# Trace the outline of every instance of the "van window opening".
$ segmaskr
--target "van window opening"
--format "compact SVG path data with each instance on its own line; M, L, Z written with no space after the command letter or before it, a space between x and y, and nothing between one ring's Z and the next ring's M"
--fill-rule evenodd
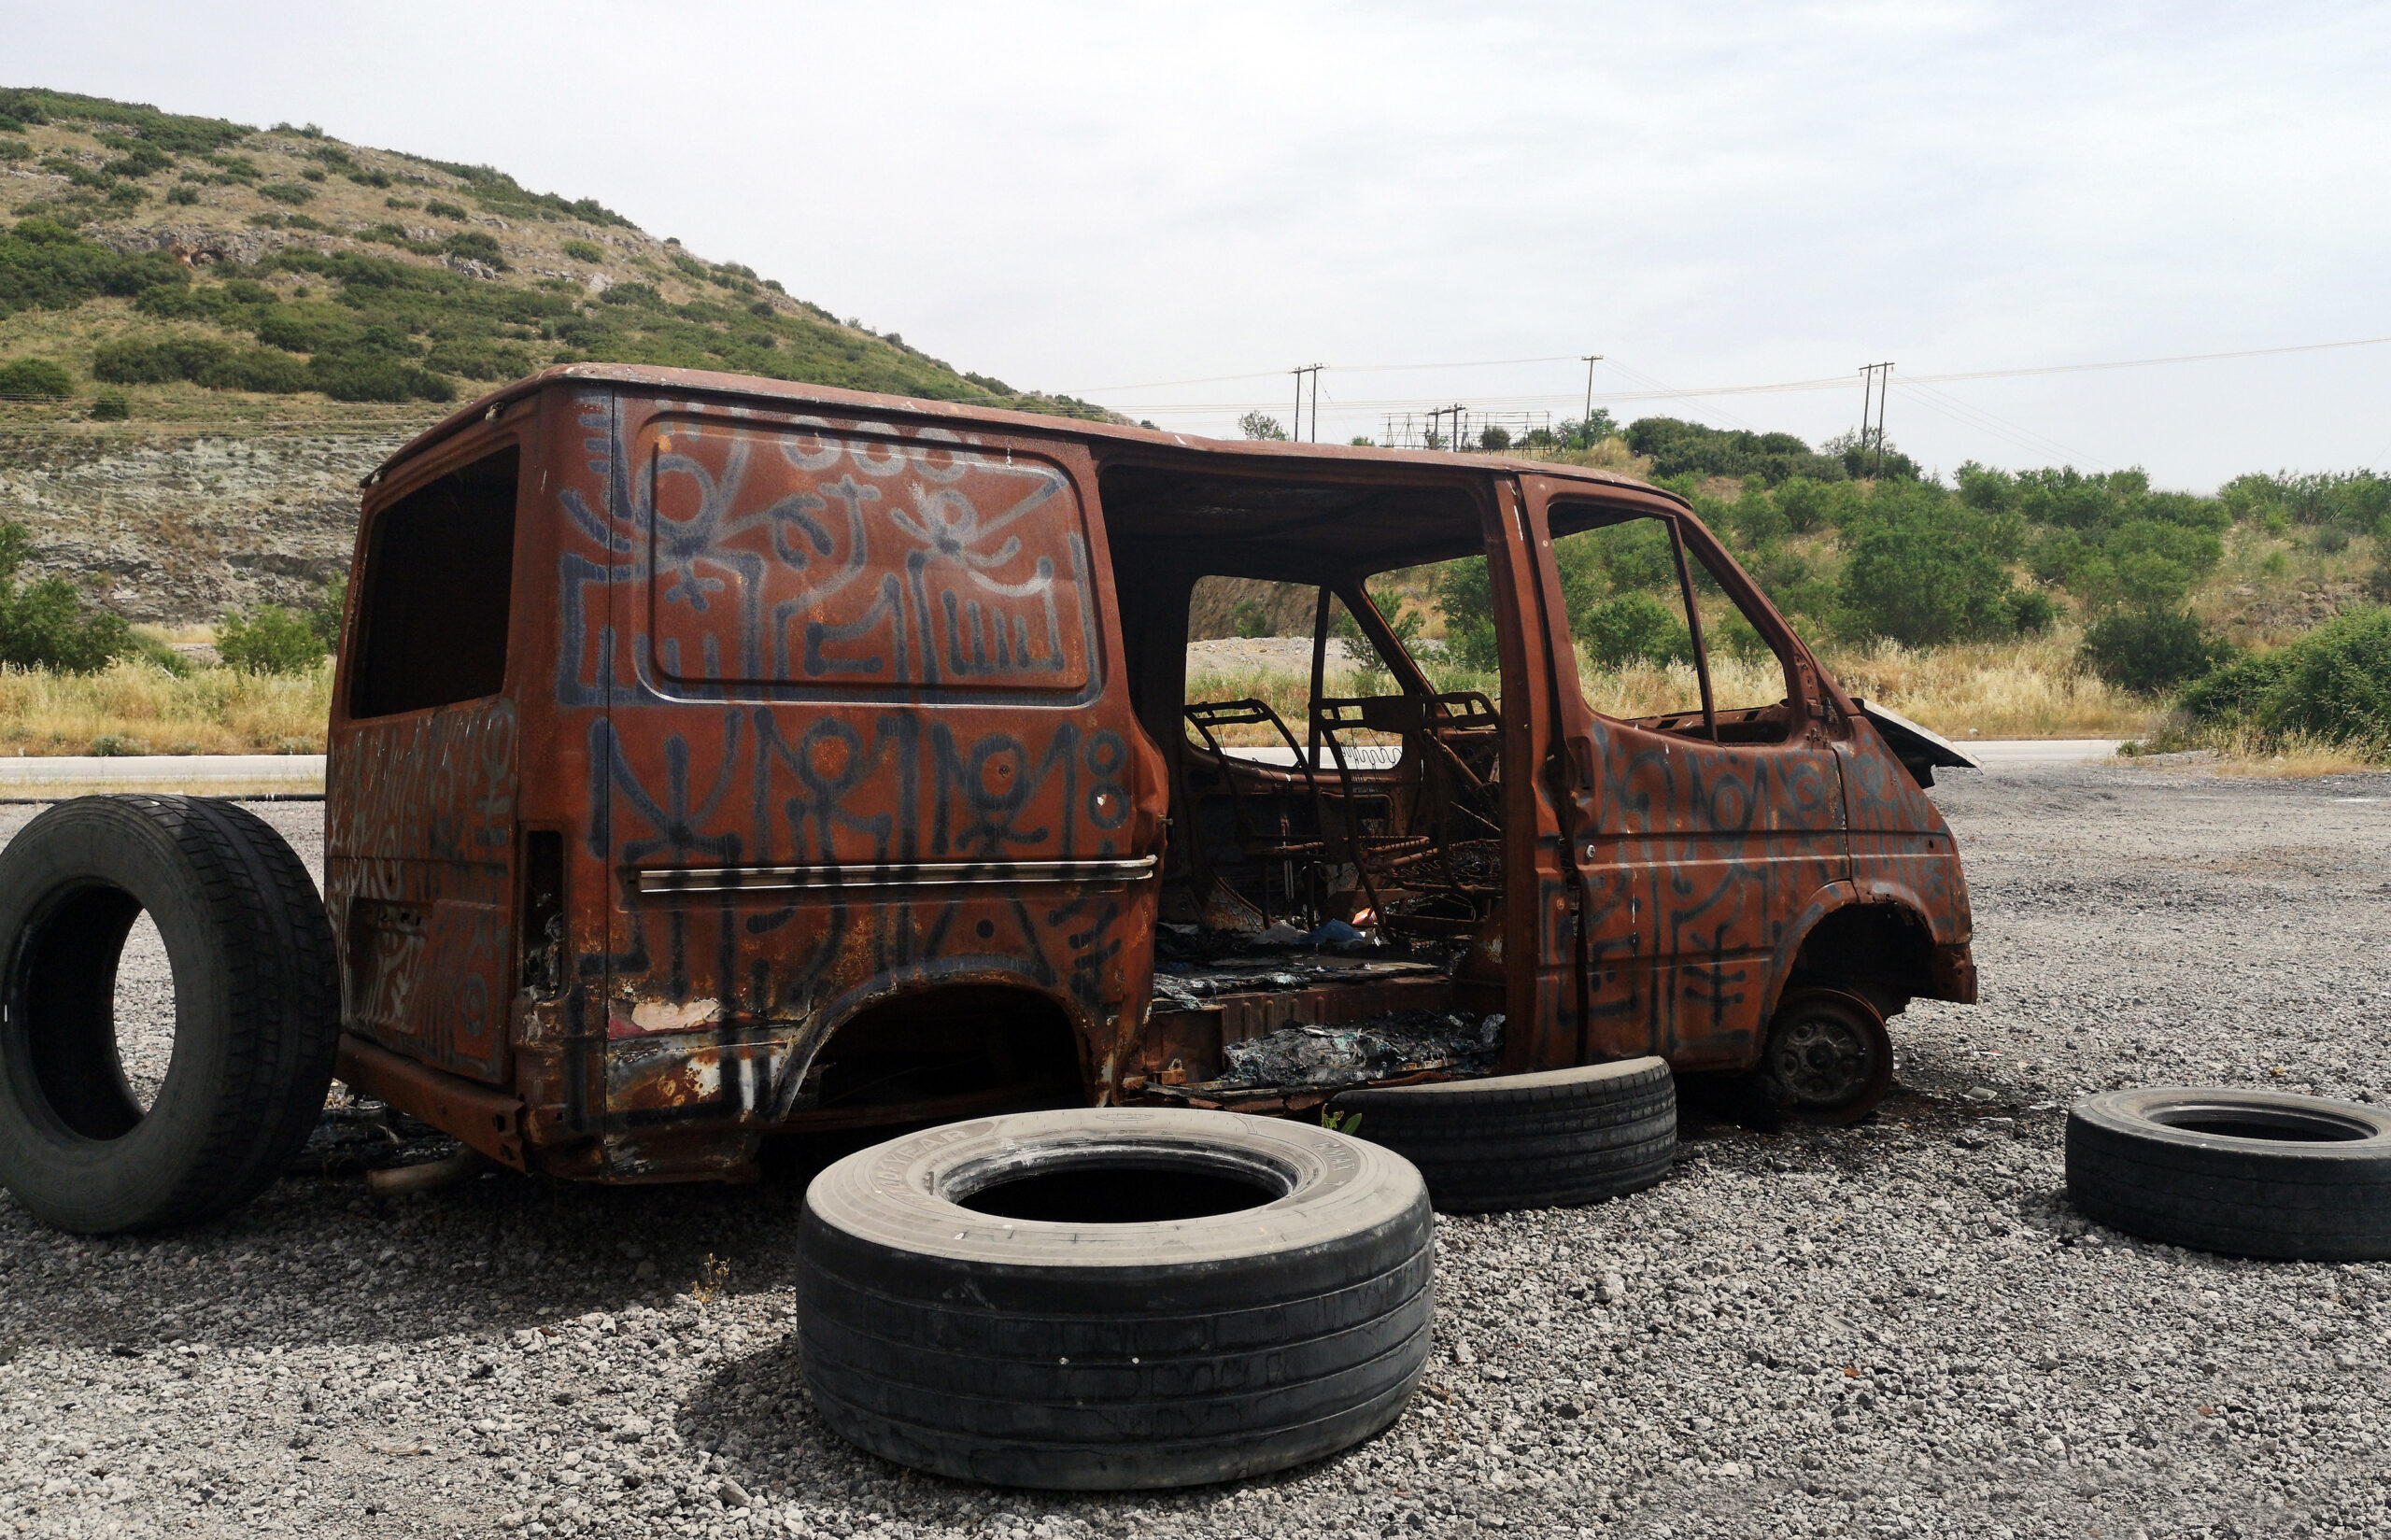
M362 719L428 709L497 694L504 685L520 451L510 447L447 473L380 511L372 524L359 610L358 654L352 676L349 715Z
M1791 662L1769 638L1765 619L1746 613L1727 595L1698 542L1679 540L1670 519L1638 515L1555 538L1553 551L1584 698L1591 710L1614 720L1705 741L1714 735L1705 712L1705 685L1719 742L1778 743L1791 737ZM1563 511L1555 510L1554 524L1565 528Z

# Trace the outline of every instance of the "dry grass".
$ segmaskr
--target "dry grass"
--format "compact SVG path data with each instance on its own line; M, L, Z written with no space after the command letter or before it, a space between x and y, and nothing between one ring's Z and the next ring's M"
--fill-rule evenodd
M2269 735L2246 726L2195 726L2178 716L2170 719L2151 740L2128 746L2135 751L2125 757L2146 768L2171 768L2182 762L2159 757L2191 750L2213 756L2206 767L2217 775L2272 778L2311 778L2383 770L2391 765L2391 743L2322 740L2306 734Z
M215 667L180 678L145 661L121 660L101 672L83 676L14 668L0 669L0 754L50 756L92 754L96 740L115 739L117 752L173 754L322 753L332 676L329 661L310 675L269 678Z
M2075 668L2079 635L2062 629L2044 637L2016 642L1912 650L1891 643L1822 657L1827 667L1850 693L1885 705L1951 738L2130 738L2157 730L2161 708ZM1578 672L1589 705L1610 717L1635 718L1699 709L1699 684L1690 664L1604 669L1580 656ZM1188 699L1264 699L1300 734L1309 693L1304 673L1257 666L1233 671L1210 670L1190 673ZM1773 704L1785 696L1782 673L1773 658L1745 659L1722 654L1713 661L1714 694L1720 709ZM1440 669L1430 658L1427 669L1442 689L1478 689L1500 699L1493 677ZM1331 693L1369 694L1375 687L1351 673L1330 676ZM1243 729L1229 741L1254 743L1275 741L1266 729Z
M2060 627L2040 637L2002 643L1964 644L1914 650L1890 643L1823 655L1822 661L1849 693L1884 704L1951 738L2127 738L2153 730L2163 712L2154 703L2078 669L2075 661L2082 636L2072 627Z

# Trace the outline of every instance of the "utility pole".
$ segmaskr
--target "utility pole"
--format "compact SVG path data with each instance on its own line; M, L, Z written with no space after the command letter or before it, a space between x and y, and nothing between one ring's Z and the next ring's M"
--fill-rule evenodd
M1860 367L1863 377L1863 406L1860 423L1860 447L1863 455L1869 452L1872 437L1870 415L1873 404L1875 419L1873 436L1875 458L1873 471L1881 475L1885 440L1885 408L1889 390L1889 376L1894 365L1890 360Z
M1300 442L1304 441L1303 425L1304 375L1311 375L1312 421L1311 426L1311 442L1317 442L1318 421L1318 374L1327 366L1323 362L1306 366L1300 366L1291 371L1295 377L1295 393L1294 420L1291 425L1293 440Z
M1591 423L1592 410L1592 399L1594 376L1594 365L1603 360L1603 355L1580 356L1588 364L1587 385L1584 413L1581 417L1581 433L1591 439L1591 429L1587 425ZM1590 441L1585 447L1592 447Z

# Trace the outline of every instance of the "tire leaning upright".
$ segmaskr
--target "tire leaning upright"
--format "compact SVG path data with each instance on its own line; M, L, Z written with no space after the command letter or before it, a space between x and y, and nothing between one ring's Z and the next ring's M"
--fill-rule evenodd
M335 952L324 908L302 863L273 827L230 801L181 796L120 795L80 798L55 806L27 824L0 854L0 1181L35 1215L72 1232L112 1233L198 1221L238 1206L275 1180L310 1134L330 1085L340 1022ZM149 912L172 959L176 1033L170 1067L149 1109L134 1099L116 1045L113 994L120 950L134 920Z

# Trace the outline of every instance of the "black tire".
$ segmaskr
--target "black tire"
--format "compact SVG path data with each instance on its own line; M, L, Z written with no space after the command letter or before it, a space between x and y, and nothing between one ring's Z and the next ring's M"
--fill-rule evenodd
M1677 1137L1677 1102L1673 1077L1664 1060L1648 1057L1559 1070L1413 1086L1356 1088L1333 1098L1332 1112L1362 1114L1354 1132L1395 1151L1421 1169L1436 1210L1449 1212L1495 1211L1584 1205L1648 1188L1663 1179L1672 1164Z
M1098 1109L1018 1114L937 1128L853 1154L817 1176L806 1194L799 1282L800 1362L817 1409L841 1435L890 1461L949 1476L1011 1486L1084 1491L1180 1487L1240 1478L1320 1458L1379 1432L1397 1418L1424 1369L1431 1345L1433 1217L1418 1173L1387 1151L1316 1126L1222 1113L1164 1109ZM1012 1218L962 1207L956 1199L1009 1208Z
M2070 1199L2084 1216L2129 1234L2192 1249L2257 1258L2341 1262L2391 1258L2391 1113L2359 1104L2283 1093L2168 1087L2110 1092L2084 1099L2069 1111L2065 1155Z
M0 851L0 982L7 1007L0 1031L0 1180L33 1214L69 1231L102 1235L194 1222L237 1207L276 1180L315 1127L330 1085L340 1021L334 946L323 906L302 863L275 830L240 806L204 797L122 795L68 800L36 816ZM146 1114L134 1097L118 1053L112 1000L119 954L130 927L144 910L153 918L172 962L177 1035L165 1077Z

